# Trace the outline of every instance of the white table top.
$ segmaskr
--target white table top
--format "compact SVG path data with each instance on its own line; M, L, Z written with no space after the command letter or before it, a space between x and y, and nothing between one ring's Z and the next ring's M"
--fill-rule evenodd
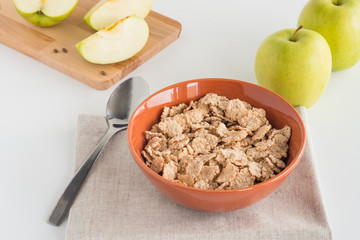
M1 151L0 184L1 193L0 202L0 239L65 239L66 222L58 228L47 224L46 220L63 189L70 180L72 175L77 118L79 113L104 115L106 102L114 87L104 91L95 90L0 43L0 69L1 75L0 102L0 147ZM295 1L244 1L230 0L226 1L204 0L155 0L152 9L182 22L183 29L179 39L128 76L140 75L149 82L152 93L168 85L185 80L208 77L220 77L237 79L255 83L254 62L257 49L263 39L280 29L296 27L298 15L307 0ZM333 233L334 239L356 239L358 235L358 217L360 213L360 191L358 174L360 167L360 158L358 152L360 144L359 114L360 62L351 69L332 73L329 85L318 102L308 110L312 137L317 158L317 171L326 210Z

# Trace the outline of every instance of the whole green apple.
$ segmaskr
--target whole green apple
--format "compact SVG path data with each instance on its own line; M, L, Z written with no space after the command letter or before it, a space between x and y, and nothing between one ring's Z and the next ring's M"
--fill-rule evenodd
M330 49L325 39L318 33L311 30L301 29L301 25L298 29L286 29L275 33L266 38L261 44L256 54L255 67L255 72L258 83L262 86L277 93L294 106L301 106L310 107L318 100L328 83L331 73L332 62Z
M74 9L77 4L78 0L13 0L16 9L22 17L28 21L34 24L39 26L46 27L55 25L59 23L68 17Z
M360 0L310 0L305 6L299 17L298 24L303 26L304 28L313 30L321 34L327 41L330 47L332 54L332 71L341 70L349 68L356 64L356 63L360 58Z

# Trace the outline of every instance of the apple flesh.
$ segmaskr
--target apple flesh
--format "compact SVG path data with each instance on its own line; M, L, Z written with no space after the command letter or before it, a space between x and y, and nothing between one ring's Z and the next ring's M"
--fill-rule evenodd
M321 34L327 41L330 47L332 54L332 69L335 71L349 68L356 64L360 58L360 0L311 0L306 4L301 13L298 20L298 24L303 26L304 28L313 30Z
M255 72L258 84L273 91L281 96L294 106L301 106L310 107L318 100L328 83L331 73L332 62L331 55L331 51L325 39L319 33L305 29L298 30L294 35L295 29L286 29L275 33L266 38L261 44L256 54L255 67Z
M95 30L99 30L112 24L128 16L136 16L141 18L145 18L149 13L153 3L153 0L101 0L88 11L84 17L87 24Z
M76 44L76 48L87 61L98 64L108 64L122 61L132 57L144 47L149 37L149 29L145 20L134 16L125 18L101 30Z
M68 17L71 13L77 4L78 0L14 0L14 4L16 9L23 18L32 23L36 25L45 27L50 26L56 25Z

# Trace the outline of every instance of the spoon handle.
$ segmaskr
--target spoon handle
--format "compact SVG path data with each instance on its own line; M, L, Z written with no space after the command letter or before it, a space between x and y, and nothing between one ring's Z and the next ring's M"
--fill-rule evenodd
M114 134L121 130L126 129L126 126L121 128L115 128L110 125L110 126L107 132L87 158L80 167L67 187L58 201L52 213L49 218L48 222L53 225L57 226L60 225L63 219L67 214L72 204L75 199L80 188L91 168L104 148L105 146Z

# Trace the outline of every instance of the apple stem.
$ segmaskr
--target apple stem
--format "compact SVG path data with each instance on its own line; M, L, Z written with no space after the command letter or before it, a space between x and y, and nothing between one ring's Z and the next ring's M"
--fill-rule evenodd
M302 25L300 25L295 31L291 39L290 40L290 41L294 41L295 36L297 32L301 29L302 29Z
M338 4L337 0L333 0L334 5L338 5Z

